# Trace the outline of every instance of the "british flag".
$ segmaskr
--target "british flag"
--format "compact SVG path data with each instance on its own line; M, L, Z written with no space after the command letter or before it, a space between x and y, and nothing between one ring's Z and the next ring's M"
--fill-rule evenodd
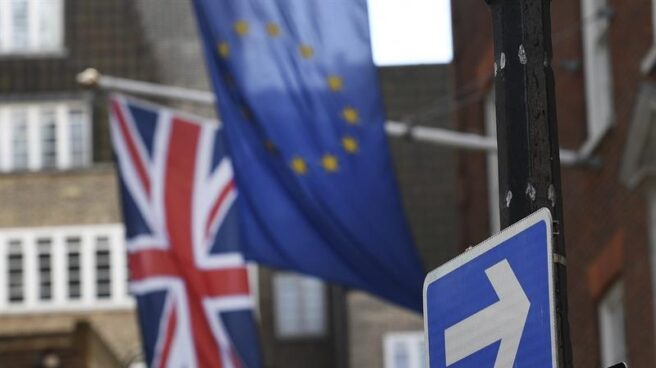
M148 367L260 367L257 333L253 318L254 304L249 291L247 267L240 251L235 202L237 195L230 159L226 154L222 132L215 123L195 118L161 107L115 95L110 98L111 133L119 174L131 278L131 290L136 298L146 360Z

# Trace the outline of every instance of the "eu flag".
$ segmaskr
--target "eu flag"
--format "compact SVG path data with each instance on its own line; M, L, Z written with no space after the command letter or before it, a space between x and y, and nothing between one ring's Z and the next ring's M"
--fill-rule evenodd
M421 291L424 275L402 208L384 133L384 114L375 67L372 60L366 0L195 0L194 4L204 44L207 63L218 100L218 108L225 127L239 191L238 205L245 255L250 259L276 267L294 270L363 290L417 311L421 310Z

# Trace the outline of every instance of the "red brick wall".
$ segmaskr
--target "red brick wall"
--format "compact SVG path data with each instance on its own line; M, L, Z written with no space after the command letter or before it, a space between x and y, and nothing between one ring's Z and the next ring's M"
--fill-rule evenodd
M610 25L610 42L613 72L615 124L594 154L604 161L601 169L563 168L563 189L569 272L570 321L574 348L575 367L594 367L600 365L597 313L597 302L609 285L619 277L623 277L625 288L626 331L629 360L634 367L656 367L653 310L653 299L651 292L646 200L641 192L629 190L619 182L619 170L627 133L639 86L644 79L639 70L641 61L652 45L651 0L609 0L615 13ZM469 96L484 95L491 89L491 83L478 83L474 92L465 93L472 80L483 80L492 73L493 63L489 12L483 0L453 0L455 56L453 70L456 88L456 119L459 130L484 133L483 98L466 100ZM552 2L552 9L557 102L561 146L576 150L586 139L586 114L579 0ZM462 215L460 239L463 245L475 244L489 236L485 155L478 153L462 153L460 167L461 192L460 205Z

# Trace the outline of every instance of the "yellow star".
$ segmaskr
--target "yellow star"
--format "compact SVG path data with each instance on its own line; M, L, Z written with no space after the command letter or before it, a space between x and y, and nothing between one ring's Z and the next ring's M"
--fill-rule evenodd
M228 57L230 53L230 48L228 43L224 41L223 41L219 43L217 48L218 50L219 55L224 59Z
M327 154L322 157L322 165L325 170L329 172L334 172L338 170L339 166L338 160L336 156L329 154Z
M266 149L270 152L273 153L277 152L277 148L273 142L273 141L269 139L265 141L265 145Z
M244 36L248 34L249 30L249 24L244 20L240 20L236 22L235 22L233 26L235 32L240 36Z
M312 58L314 55L314 50L311 46L304 44L303 44L299 47L299 51L302 57L308 59Z
M349 153L356 153L358 150L359 146L357 141L354 137L346 136L342 138L342 145L345 151Z
M298 156L296 156L292 159L291 163L291 167L294 172L300 175L302 175L306 174L308 169L305 160Z
M235 86L235 83L234 79L230 73L226 72L224 74L223 72L223 77L226 84L231 88Z
M267 33L272 37L276 37L280 35L280 28L276 23L272 22L268 22L266 28Z
M246 106L242 106L240 109L243 116L246 120L251 121L253 120L253 114L251 110Z
M342 112L342 116L347 123L351 124L357 124L359 121L359 115L357 110L351 107L345 107Z
M331 91L338 92L336 91L341 91L343 87L343 82L342 78L336 75L332 75L327 78L328 85Z

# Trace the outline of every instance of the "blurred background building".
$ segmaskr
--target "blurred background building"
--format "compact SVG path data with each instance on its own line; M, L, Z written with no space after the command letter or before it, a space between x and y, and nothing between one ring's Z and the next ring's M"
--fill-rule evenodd
M134 307L127 285L128 276L116 184L107 124L106 91L81 89L74 80L77 73L90 66L108 75L204 90L209 89L189 1L169 0L0 0L0 367L128 367L141 361L141 348ZM561 146L579 153L582 163L563 169L571 332L576 367L605 367L622 359L637 367L656 367L656 147L656 70L655 22L656 4L648 0L583 0L553 3L553 43ZM424 349L421 317L359 292L347 291L293 274L259 267L252 274L266 367L362 367L423 368ZM477 244L499 229L499 193L495 152L461 152L404 139L389 140L407 214L427 271L436 267L467 246ZM454 55L453 64L380 67L381 86L389 119L495 137L493 50L489 12L483 0L453 0ZM159 100L164 103L205 116L215 116L213 107Z
M75 329L77 321L86 322L88 336L94 336L116 358L108 362L128 362L139 359L141 352L132 301L127 290L127 268L114 169L110 162L111 154L103 101L92 93L80 89L74 78L81 68L91 65L130 78L153 80L156 74L155 62L142 35L139 15L129 1L13 0L0 2L0 268L0 367L58 366L63 367L92 366L78 357L82 341ZM102 366L118 366L107 363Z
M127 287L128 275L116 183L107 124L107 91L84 90L74 82L77 73L90 66L108 75L204 90L209 88L189 2L176 0L13 0L0 3L0 367L137 367L142 357L134 304ZM265 360L268 367L420 367L424 359L422 316L402 310L363 293L347 291L295 274L258 267L251 275L258 303L257 311ZM403 140L390 141L405 207L427 271L457 254L458 205L455 151L447 149ZM381 86L389 118L437 127L450 128L451 83L447 64L380 68ZM214 116L213 107L163 100L157 101L204 116Z
M656 61L654 42L656 2L648 1L583 0L552 2L553 38L557 104L561 147L577 151L587 164L564 167L562 174L563 200L568 271L569 316L575 367L607 367L624 359L633 367L655 367L654 286L656 282L656 203L654 195L656 128L654 117L654 65ZM494 135L493 61L500 55L493 55L489 10L483 1L475 0L453 0L455 105L458 130ZM463 153L459 155L459 186L462 190L460 240L466 244L476 244L498 229L499 195L505 196L505 188L498 188L494 155Z

